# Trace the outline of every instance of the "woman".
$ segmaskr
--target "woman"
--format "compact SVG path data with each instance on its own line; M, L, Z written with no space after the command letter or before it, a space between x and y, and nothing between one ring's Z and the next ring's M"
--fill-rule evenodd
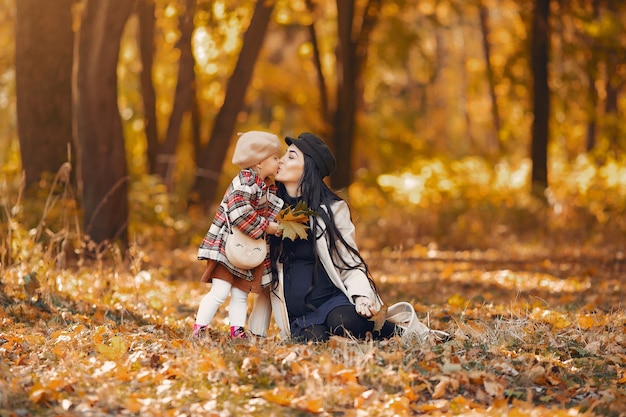
M297 239L293 240L271 237L270 247L273 275L268 294L258 295L249 321L250 332L259 335L265 335L269 324L271 311L283 337L291 337L298 341L326 341L332 335L349 335L362 339L371 334L375 340L388 338L398 333L408 333L406 328L398 326L387 320L375 330L373 317L383 306L367 266L358 251L355 241L355 230L347 203L326 185L323 179L332 173L336 165L333 154L320 138L311 133L302 133L296 138L288 137L284 140L288 146L286 154L281 158L275 179L278 184L278 196L285 201L285 206L294 206L301 201L317 214L310 217L308 239ZM428 328L415 319L415 314L411 306L412 331L422 336L429 333Z

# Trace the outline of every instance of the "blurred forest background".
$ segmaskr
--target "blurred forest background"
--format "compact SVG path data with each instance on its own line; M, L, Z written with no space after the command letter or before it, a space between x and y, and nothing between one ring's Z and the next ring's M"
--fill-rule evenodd
M0 0L0 415L134 415L151 416L206 415L374 415L623 416L626 399L626 315L624 309L626 230L626 1L617 0ZM217 313L211 337L199 342L190 338L198 303L208 287L198 279L205 264L196 260L196 250L214 214L215 206L236 170L229 161L237 132L268 129L282 137L310 130L324 138L336 153L339 169L329 180L351 203L359 244L387 303L410 301L423 321L455 336L445 343L361 342L341 337L319 345L287 344L273 337L242 345L228 339L226 312Z
M229 157L236 133L253 129L268 130L282 136L310 130L325 138L336 154L340 165L330 182L351 201L363 249L404 248L426 251L435 247L459 250L538 246L577 255L579 249L623 256L626 230L626 144L624 119L626 76L626 3L616 0L360 0L356 1L84 0L0 0L0 225L3 237L0 258L3 266L25 258L28 249L16 244L21 237L46 242L48 252L62 259L69 253L84 250L100 253L113 241L124 251L130 242L170 248L197 244L208 226L215 204L235 172Z

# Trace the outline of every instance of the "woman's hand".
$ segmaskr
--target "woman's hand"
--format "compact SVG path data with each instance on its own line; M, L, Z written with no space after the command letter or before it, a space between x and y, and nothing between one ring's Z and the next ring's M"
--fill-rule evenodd
M368 297L362 296L358 296L354 298L355 304L355 309L358 314L364 317L369 318L373 317L376 312L374 304Z

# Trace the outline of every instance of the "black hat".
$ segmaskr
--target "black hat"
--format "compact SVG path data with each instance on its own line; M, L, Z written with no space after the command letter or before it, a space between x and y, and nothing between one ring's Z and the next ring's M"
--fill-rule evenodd
M335 170L336 164L335 158L329 148L319 137L312 133L305 132L300 134L297 138L287 137L285 138L285 142L289 145L294 144L302 152L312 158L318 168L320 173L323 178L331 174Z

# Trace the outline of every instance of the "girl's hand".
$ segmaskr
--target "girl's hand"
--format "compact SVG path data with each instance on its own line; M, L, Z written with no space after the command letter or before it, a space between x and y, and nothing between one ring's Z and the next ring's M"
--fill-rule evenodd
M271 221L273 222L270 222L266 230L266 233L279 237L282 235L282 229L279 228L279 223L275 222Z
M376 312L374 304L368 297L363 296L355 297L355 309L357 313L363 317L369 318L373 317Z

